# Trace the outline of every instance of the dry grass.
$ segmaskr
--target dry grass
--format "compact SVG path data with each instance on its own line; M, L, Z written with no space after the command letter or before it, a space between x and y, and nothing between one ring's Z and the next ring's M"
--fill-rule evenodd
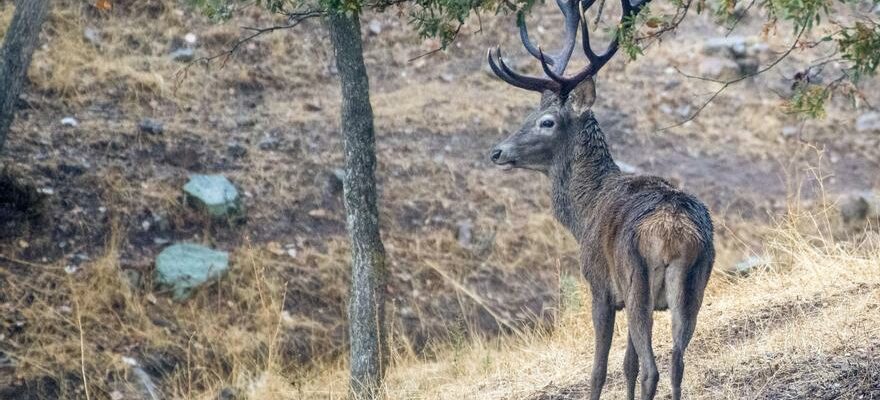
M876 374L880 325L880 236L872 232L846 240L833 239L826 228L828 217L804 212L791 215L767 236L768 250L775 261L773 265L742 278L719 274L712 278L694 341L688 351L685 387L690 398L720 399L765 398L796 398L809 395L810 388L825 388L837 381L841 398L854 398L869 391L878 381L857 381ZM571 289L556 328L548 332L539 331L501 339L469 341L437 351L428 359L403 355L397 358L385 381L388 399L448 399L527 398L542 394L585 393L592 356L592 328L589 323L588 289L563 275L561 287ZM309 398L345 399L344 369L325 372L304 387L302 394ZM618 319L611 361L612 368L606 398L620 398L624 393L620 371L625 340L625 322ZM655 318L655 348L665 371L671 346L667 313L658 313ZM855 377L855 385L839 376L848 358L851 365L865 364ZM660 394L668 392L668 382L661 382Z
M10 273L4 286L6 299L18 299L11 305L9 318L21 322L26 333L4 343L4 351L17 365L17 378L45 377L55 380L58 386L43 393L47 397L80 398L91 392L91 398L106 398L112 392L137 393L139 386L125 360L132 357L146 369L163 373L167 376L161 383L161 391L169 398L214 398L223 387L235 388L256 398L264 398L263 394L280 390L278 376L295 377L297 373L279 345L279 335L284 326L302 324L282 313L285 285L277 279L280 266L259 250L246 246L236 252L230 275L219 283L204 289L186 303L176 304L165 296L144 293L140 287L151 287L151 277L143 277L143 282L133 285L119 267L118 243L113 238L104 255L75 271L56 265L46 265L18 262L23 267L38 271L39 280Z
M114 391L134 392L137 380L127 356L164 377L159 388L170 399L213 399L227 386L252 399L344 398L344 346L348 255L341 207L322 204L321 173L341 165L337 84L326 34L315 24L265 37L248 46L223 69L194 67L186 80L176 80L183 65L167 58L171 43L191 31L198 35L197 56L219 53L241 33L239 25L267 26L273 19L252 9L228 24L212 25L175 0L114 1L114 12L101 14L82 1L60 0L45 27L46 46L35 53L27 108L10 138L10 156L41 178L39 186L58 187L50 215L76 226L76 246L52 261L24 257L16 241L4 243L0 285L1 326L15 336L0 339L1 350L18 364L9 380L61 384L62 397L105 399ZM402 17L368 15L383 21L383 34L364 36L377 128L384 237L393 273L390 305L395 361L386 383L389 398L523 398L538 394L581 389L591 361L587 294L576 273L577 248L569 234L548 215L547 183L533 175L487 170L482 154L538 100L489 78L482 69L485 47L502 43L514 58L524 58L509 18L484 18L484 35L465 35L451 52L407 63L437 44L417 41ZM825 381L837 371L848 348L875 338L876 290L877 236L848 239L808 225L804 214L766 232L756 217L742 217L724 208L740 200L771 201L767 193L736 171L703 168L699 162L733 156L733 166L790 155L791 141L779 138L780 127L801 122L766 111L781 102L771 91L757 91L755 86L788 86L777 74L732 88L700 120L662 136L653 131L676 120L658 106L696 104L713 87L667 71L671 64L692 72L699 63L699 42L684 39L691 33L707 34L705 19L692 18L681 35L652 48L638 63L612 62L601 81L600 119L627 121L608 131L617 152L631 152L625 161L666 177L690 166L719 184L703 187L706 180L681 179L687 189L717 200L719 271L740 260L755 241L770 243L765 251L778 261L772 268L744 278L716 273L692 351L686 388L698 398L757 398L788 382ZM172 226L162 237L202 242L232 251L235 261L229 276L180 305L151 290L152 259L161 248L140 228L145 215L162 215ZM175 161L201 157L203 172L222 172L248 193L249 225L225 230L206 226L179 202L179 188L192 168ZM838 130L852 125L855 113L834 103L829 120L803 122L804 139L823 139L870 160L879 140L866 134L841 137ZM541 43L553 43L558 18L550 1L540 9L545 31L535 30ZM164 121L167 133L153 138L135 133L138 120L147 115ZM42 174L64 163L77 166L83 158L94 161L81 178ZM537 299L551 306L558 294L563 308L549 316L513 305ZM274 129L286 145L277 151L262 151L256 143ZM458 244L456 223L472 221L474 241L469 247ZM666 316L657 315L659 355L669 349ZM230 140L247 147L248 156L226 162ZM92 257L70 275L64 269L81 249ZM60 113L80 118L79 129L58 128ZM131 288L122 275L133 269L146 275L141 285ZM82 38L87 26L101 31L99 47ZM608 398L620 397L620 373L610 378ZM272 248L293 243L299 256L275 255ZM611 362L620 366L622 322ZM0 27L10 19L12 7L0 5ZM785 45L784 34L766 39L776 49ZM518 329L520 334L499 339L484 337ZM57 235L40 238L54 248Z

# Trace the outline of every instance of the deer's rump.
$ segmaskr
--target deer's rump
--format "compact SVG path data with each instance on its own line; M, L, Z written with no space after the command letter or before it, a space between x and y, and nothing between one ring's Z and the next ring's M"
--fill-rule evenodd
M654 310L666 310L671 297L683 295L681 285L686 282L701 258L713 253L711 236L711 221L706 207L692 196L670 187L657 192L656 187L643 197L636 194L640 201L630 202L639 206L621 212L630 216L619 220L623 228L615 238L608 238L612 243L613 261L608 263L612 296L617 309L622 308L633 297L641 294L631 292L642 285L634 285L634 280L641 280L650 290L649 296Z

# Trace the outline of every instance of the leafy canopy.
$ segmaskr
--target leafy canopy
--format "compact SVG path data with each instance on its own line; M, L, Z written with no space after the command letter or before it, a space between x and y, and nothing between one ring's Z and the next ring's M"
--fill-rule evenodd
M792 27L792 48L781 57L787 56L793 49L823 45L832 47L832 55L812 65L808 65L797 77L796 93L790 101L788 109L792 112L813 117L824 116L824 103L837 91L842 91L856 100L859 91L853 89L860 79L875 75L880 64L880 22L880 0L720 0L672 0L665 0L677 8L673 14L655 14L646 6L638 16L627 17L615 28L623 53L633 60L642 55L644 46L668 32L674 31L692 8L698 13L711 12L719 24L733 29L746 13L760 11L766 18L764 32L775 30L779 24ZM255 0L188 0L211 18L221 20L230 18L238 8L255 4L272 12L286 15L292 20L307 14L338 12L360 13L365 10L380 12L391 11L408 15L410 23L421 37L439 39L442 49L454 41L469 17L486 13L518 14L519 19L530 12L537 0ZM843 65L840 75L826 83L818 84L810 79L832 62ZM823 20L837 29L815 42L806 41L808 34ZM756 73L766 72L776 62ZM598 0L599 6L603 7L606 0ZM723 82L726 86L735 81ZM664 0L652 0L655 4Z

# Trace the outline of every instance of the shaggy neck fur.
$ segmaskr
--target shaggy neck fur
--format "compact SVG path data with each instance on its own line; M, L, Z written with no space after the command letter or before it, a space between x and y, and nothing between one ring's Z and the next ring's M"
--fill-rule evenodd
M577 237L581 237L585 222L595 212L596 204L605 184L613 177L620 174L620 170L612 159L604 135L591 111L574 123L578 130L576 134L570 136L569 141L560 152L556 154L549 175L552 182L552 196L555 217Z

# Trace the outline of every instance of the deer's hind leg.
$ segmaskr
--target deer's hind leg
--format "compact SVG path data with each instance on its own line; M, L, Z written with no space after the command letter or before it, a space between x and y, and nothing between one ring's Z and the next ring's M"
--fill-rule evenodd
M677 400L681 399L681 386L684 369L684 354L693 335L697 319L708 277L708 273L711 269L711 253L709 253L692 265L670 265L666 272L667 295L672 323L672 332L673 346L671 358L671 369L670 373L672 390L672 399Z
M650 270L644 259L635 250L629 253L629 273L631 274L630 285L627 295L625 308L627 312L629 336L636 354L641 372L641 399L649 400L654 398L656 391L659 375L652 346L653 308L653 295L651 289L651 275Z
M624 358L624 376L626 381L627 395L626 400L635 400L635 386L639 371L638 356L635 350L631 335L628 335L627 340L628 343Z

